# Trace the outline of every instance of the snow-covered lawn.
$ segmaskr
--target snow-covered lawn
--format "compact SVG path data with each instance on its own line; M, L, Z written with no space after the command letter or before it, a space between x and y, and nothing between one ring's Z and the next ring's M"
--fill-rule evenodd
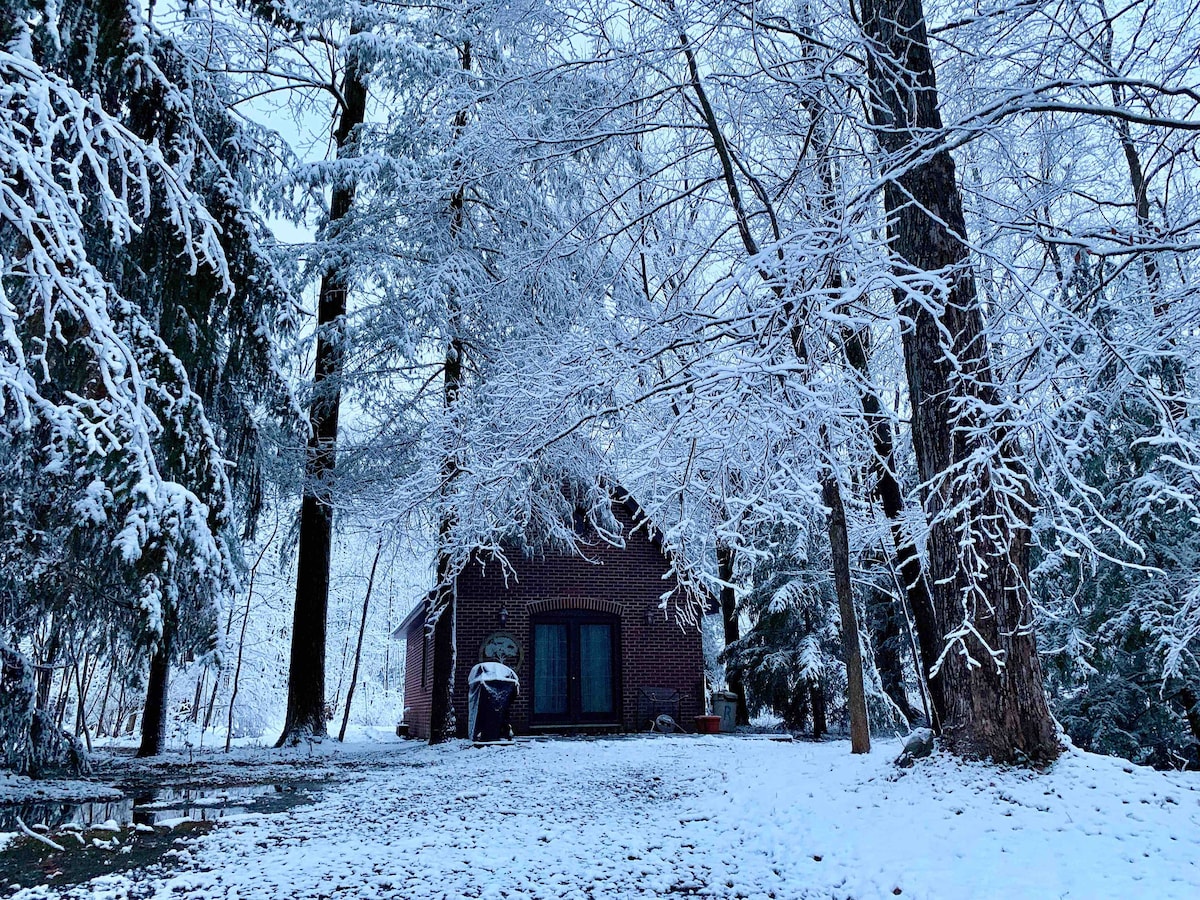
M332 785L315 805L230 822L203 836L159 870L101 877L69 895L99 898L421 898L641 898L695 895L722 898L1052 898L1200 898L1200 776L1152 772L1112 759L1071 752L1044 775L934 757L904 771L890 765L899 745L882 741L868 757L851 757L846 743L783 743L721 736L534 741L509 748L476 750L460 743L436 749L398 742L388 764ZM19 891L21 899L59 895L48 887Z

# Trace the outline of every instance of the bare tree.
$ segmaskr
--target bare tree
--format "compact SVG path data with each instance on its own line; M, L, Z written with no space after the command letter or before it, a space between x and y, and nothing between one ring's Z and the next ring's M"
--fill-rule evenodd
M971 265L961 195L949 149L936 144L943 127L921 0L866 0L861 7L861 26L867 41L873 119L887 169L884 193L895 282L895 302L907 326L902 336L913 414L913 442L930 522L929 560L935 609L946 644L939 661L945 706L943 734L956 752L1005 760L1052 760L1060 749L1045 698L1029 599L1029 547L1030 485L992 367L984 318Z
M453 557L448 545L454 524L451 501L459 469L455 448L446 448L442 461L441 490L442 510L440 515L437 575L427 626L431 631L432 663L429 744L441 743L452 736L454 727L452 697L456 652L455 632L456 616L456 590ZM462 332L462 314L459 300L452 291L447 298L449 332L443 368L443 406L452 415L462 392L464 355L466 347ZM464 227L466 186L459 183L450 199L450 237L453 242ZM460 68L468 74L472 68L471 41L464 40L459 51ZM455 140L461 135L468 122L468 110L464 107L455 113L454 128Z
M363 642L366 629L369 604L375 580L376 571L383 544L382 536L378 542L372 563L365 592L352 669L351 678L347 692L342 721L337 739L343 743L349 719L351 706L358 678Z
M286 720L277 747L327 735L325 684L326 639L333 521L332 481L336 464L338 428L345 354L345 323L349 285L341 260L330 260L321 280L318 300L316 358L301 509L295 607L292 632ZM339 158L352 153L355 130L364 123L367 100L366 73L357 57L350 53L337 95L339 108L334 140ZM342 179L333 188L326 229L326 238L335 233L340 222L350 213L357 187L352 179Z
M870 737L857 615L854 603L845 512L837 475L827 464L820 475L823 500L828 510L827 524L847 668L847 700L851 721L852 753L864 753L870 750ZM739 187L734 157L703 83L695 54L686 31L680 35L680 44L687 63L690 87L695 96L700 114L719 161L721 174L739 236L748 257L755 261L763 255ZM797 305L789 294L787 284L775 278L759 265L758 271L782 305L788 322L791 346L801 363L808 363L809 353ZM758 200L767 210L767 219L774 224L776 245L779 241L778 218L768 197L752 178L748 178ZM834 273L832 288L840 287L838 276ZM828 454L828 439L823 429L822 433Z

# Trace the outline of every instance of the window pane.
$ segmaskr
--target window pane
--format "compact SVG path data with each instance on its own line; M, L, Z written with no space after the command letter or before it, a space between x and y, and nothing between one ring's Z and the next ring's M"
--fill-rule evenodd
M581 711L586 714L613 712L612 641L612 630L610 625L592 624L582 624L580 628Z
M567 710L567 626L560 624L540 624L534 626L534 714L565 714Z

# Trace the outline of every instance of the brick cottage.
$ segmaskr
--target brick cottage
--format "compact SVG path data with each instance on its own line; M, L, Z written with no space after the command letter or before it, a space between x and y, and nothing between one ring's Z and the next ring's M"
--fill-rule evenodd
M457 658L454 675L453 701L459 737L466 737L468 672L480 661L500 661L517 671L521 686L510 720L516 733L645 730L663 712L691 731L694 717L704 713L704 663L699 625L682 623L676 613L690 601L678 581L664 611L660 598L673 582L666 580L671 565L660 542L647 533L644 517L634 500L614 501L613 512L622 528L625 545L619 548L597 538L585 542L586 557L565 552L527 558L514 553L507 585L499 566L472 562L457 578ZM406 640L405 719L411 737L428 737L432 664L431 642L425 628L427 601L417 605L395 632Z

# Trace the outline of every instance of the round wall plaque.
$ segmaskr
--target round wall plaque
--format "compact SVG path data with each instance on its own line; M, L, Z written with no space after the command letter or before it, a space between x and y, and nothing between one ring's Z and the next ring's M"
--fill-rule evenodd
M489 635L480 646L479 661L484 662L492 661L504 664L515 670L520 666L523 658L523 649L521 643L510 631L498 631Z

